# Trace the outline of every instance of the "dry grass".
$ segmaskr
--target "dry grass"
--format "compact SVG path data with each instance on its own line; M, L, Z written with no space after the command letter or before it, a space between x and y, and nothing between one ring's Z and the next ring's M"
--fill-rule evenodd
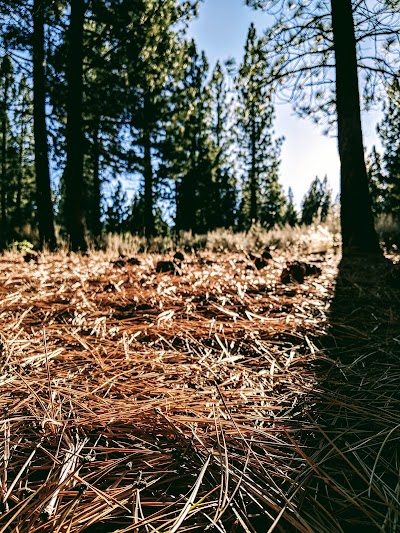
M336 256L311 256L321 261L322 275L299 285L282 286L278 277L286 259L282 254L261 271L254 269L244 253L214 255L207 251L187 256L178 275L155 273L157 256L143 255L139 266L114 267L109 255L69 256L64 254L41 256L38 264L25 264L17 253L0 258L1 383L0 488L2 507L0 533L104 531L173 533L179 531L260 532L273 531L329 532L346 531L344 524L363 524L375 531L399 531L399 366L393 364L400 338L393 333L383 349L393 350L379 361L374 347L349 361L342 358L343 348L321 342L329 337L329 306L333 293L338 260ZM349 323L344 336L364 337ZM381 318L386 325L399 319L392 314Z
M288 226L278 226L272 229L268 230L257 224L251 227L249 231L235 232L231 229L220 228L205 234L195 235L188 231L182 231L173 237L154 237L147 244L145 238L128 234L117 235L108 233L104 238L104 248L108 253L133 255L145 250L154 253L167 253L175 248L190 251L205 250L218 253L229 252L253 252L266 247L294 254L300 253L302 254L322 251L327 252L333 249L339 249L341 240L340 233L340 224L338 214L334 209L324 223L316 223L309 226L304 225L292 227Z

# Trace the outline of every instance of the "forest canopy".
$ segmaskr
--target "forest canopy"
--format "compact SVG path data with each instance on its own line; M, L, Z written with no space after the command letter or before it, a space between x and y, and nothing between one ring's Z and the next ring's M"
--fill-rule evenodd
M275 135L275 99L280 95L292 101L297 112L318 121L325 116L329 125L341 117L339 90L333 86L339 64L334 12L329 2L302 1L294 6L286 2L248 1L254 8L270 10L275 16L275 24L259 33L253 24L249 27L240 65L209 63L205 53L189 35L188 29L201 8L200 1L156 0L62 0L0 1L1 65L0 96L2 102L0 190L0 249L5 250L12 242L27 239L39 247L55 249L62 238L74 250L86 251L88 240L100 244L106 232L140 234L147 238L187 230L198 235L221 227L247 231L256 223L268 229L278 225L308 224L325 220L333 201L326 177L315 177L298 211L295 206L292 190L284 191L279 179L283 138ZM342 184L342 231L357 240L357 231L349 233L343 223L353 206L345 199L355 194L366 208L357 215L364 230L367 217L388 214L399 220L400 144L398 133L398 101L399 17L396 2L342 2L349 10L357 62L353 72L362 72L362 101L369 106L379 93L384 105L384 119L378 128L384 150L382 156L375 148L364 164L363 142L358 168L364 168L361 189L351 180L348 194ZM349 166L339 148L340 153L345 175Z

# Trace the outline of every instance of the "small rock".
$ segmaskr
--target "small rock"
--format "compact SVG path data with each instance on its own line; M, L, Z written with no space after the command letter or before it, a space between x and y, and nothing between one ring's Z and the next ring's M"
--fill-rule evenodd
M116 268L121 268L125 266L126 262L124 260L120 259L117 260L112 263L115 269Z

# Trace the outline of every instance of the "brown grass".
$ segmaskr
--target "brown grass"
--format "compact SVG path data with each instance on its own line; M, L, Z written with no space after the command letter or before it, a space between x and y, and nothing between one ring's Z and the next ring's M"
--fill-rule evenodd
M400 461L395 439L399 437L398 399L386 391L376 392L380 409L362 403L362 385L351 377L355 366L333 362L332 353L319 342L329 331L328 311L339 260L333 255L324 256L320 278L307 278L305 284L282 285L278 278L287 258L282 254L261 271L256 271L244 253L216 255L206 252L187 256L179 275L155 273L158 256L142 255L140 265L115 267L107 255L93 254L89 256L41 255L38 264L24 263L18 254L7 254L0 259L0 380L1 384L0 491L2 506L0 532L55 532L102 531L174 533L188 531L250 532L279 531L326 532L343 531L336 513L357 509L369 525L394 532L399 523ZM398 387L399 372L390 374L388 364L376 377ZM340 426L331 422L340 412L347 412ZM371 437L365 426L373 420L377 429ZM352 394L339 383L344 374ZM349 478L361 479L360 487ZM371 389L370 370L366 381ZM340 475L333 474L340 463ZM343 389L338 396L336 384ZM382 453L391 446L391 454Z

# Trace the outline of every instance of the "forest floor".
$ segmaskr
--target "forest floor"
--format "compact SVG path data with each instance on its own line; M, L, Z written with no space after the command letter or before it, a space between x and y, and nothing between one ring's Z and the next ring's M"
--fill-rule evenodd
M0 491L1 501L0 532L100 532L104 531L173 533L179 531L257 532L278 531L325 532L400 531L400 271L392 266L360 262L344 263L333 253L300 256L278 253L259 270L246 254L212 253L187 254L176 273L155 271L160 256L141 254L137 264L99 253L86 256L44 255L28 263L18 253L0 256ZM280 277L287 262L297 259L318 266L322 273L297 281Z

